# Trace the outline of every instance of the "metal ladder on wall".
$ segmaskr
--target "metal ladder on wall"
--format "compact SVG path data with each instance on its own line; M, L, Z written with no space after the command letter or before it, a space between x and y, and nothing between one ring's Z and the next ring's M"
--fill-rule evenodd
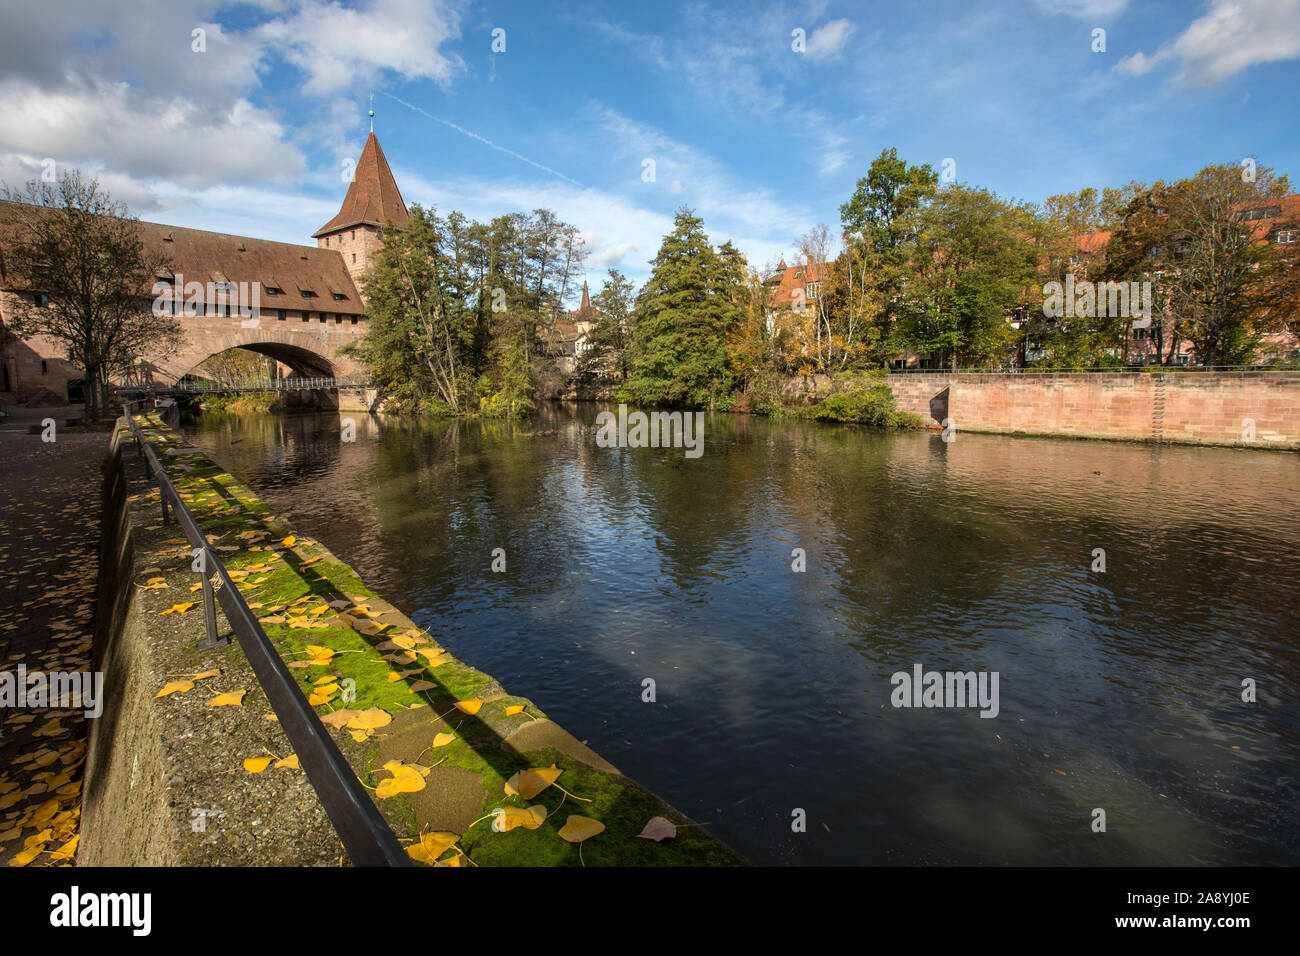
M1155 388L1152 405L1151 437L1153 441L1162 442L1164 437L1165 404L1166 400L1166 383L1167 375L1158 373L1155 377Z

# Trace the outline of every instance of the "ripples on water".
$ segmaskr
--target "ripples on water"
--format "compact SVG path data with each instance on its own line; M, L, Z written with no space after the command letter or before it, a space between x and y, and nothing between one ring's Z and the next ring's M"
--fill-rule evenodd
M197 444L343 559L461 658L535 701L565 728L758 863L1295 864L1299 859L1297 637L1300 633L1300 456L1284 453L963 435L949 445L931 433L899 434L718 416L708 421L704 457L688 461L679 449L597 449L593 409L556 407L528 427L398 421L357 417L357 442L341 443L338 416L204 416L190 431ZM999 671L1001 713L890 707L890 675L920 662L926 670ZM1259 704L1241 703L1241 679L1257 679ZM491 550L506 548L508 574L490 572ZM1106 809L1108 832L1091 833L1092 808ZM806 549L807 573L791 573L792 548ZM808 832L791 833L793 809L807 811ZM643 678L657 681L657 703L641 702ZM1090 572L1094 548L1106 550L1106 573Z

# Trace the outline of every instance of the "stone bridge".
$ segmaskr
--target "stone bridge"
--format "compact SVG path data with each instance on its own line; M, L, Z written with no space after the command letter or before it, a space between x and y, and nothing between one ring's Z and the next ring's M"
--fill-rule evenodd
M360 338L366 327L364 317L354 322L349 316L321 321L314 315L304 322L295 311L284 319L276 319L276 310L264 310L260 317L217 316L177 317L185 334L182 344L174 353L164 357L146 357L145 373L149 382L156 387L172 386L206 359L230 349L241 348L267 356L289 368L293 377L365 380L369 375L365 365L338 352L343 346ZM371 410L377 397L374 389L347 389L336 395L321 393L316 400L344 410Z

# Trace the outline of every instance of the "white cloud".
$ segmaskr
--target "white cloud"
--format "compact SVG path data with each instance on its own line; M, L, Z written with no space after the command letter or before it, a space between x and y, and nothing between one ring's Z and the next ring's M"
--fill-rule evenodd
M350 9L328 0L301 0L291 16L263 24L253 32L258 40L308 75L304 90L311 95L325 95L353 86L382 68L394 71L406 79L429 79L445 86L465 68L459 55L439 51L442 45L460 34L460 6L446 0L371 0L360 9Z
M206 228L237 228L238 220L222 216L220 203L269 184L282 187L319 183L337 177L336 164L319 173L307 171L306 154L320 149L354 159L355 142L343 133L355 124L357 103L336 91L364 89L382 73L446 84L464 67L458 56L442 49L460 33L461 0L364 0L353 10L334 0L251 0L243 5L253 24L236 30L218 22L225 0L141 0L110 6L99 0L64 0L56 4L5 4L0 7L0 100L6 108L0 129L0 178L16 187L39 174L45 158L95 174L112 193L142 216L201 208L216 214ZM263 73L276 63L299 67L304 77L300 92L315 101L295 126L283 123L275 111L283 104L258 105ZM281 228L263 203L272 192L242 208L250 220ZM195 51L194 29L204 29L205 51ZM303 242L322 220L291 239Z
M1139 52L1121 61L1116 67L1132 75L1144 75L1161 62L1175 58L1179 61L1178 81L1190 85L1207 85L1221 82L1252 66L1300 57L1300 0L1213 0L1207 13L1189 25L1179 37L1150 56Z
M225 181L271 180L285 182L300 174L304 164L301 152L283 142L285 130L272 116L241 98L218 110L182 97L160 97L120 83L71 79L65 86L49 90L21 80L0 81L0 102L6 102L6 121L0 135L0 149L11 154L54 158L61 165L127 170L135 180L170 180L182 186L197 188Z
M848 40L855 30L855 26L847 19L837 19L817 28L808 39L806 53L812 59L833 58L841 54Z

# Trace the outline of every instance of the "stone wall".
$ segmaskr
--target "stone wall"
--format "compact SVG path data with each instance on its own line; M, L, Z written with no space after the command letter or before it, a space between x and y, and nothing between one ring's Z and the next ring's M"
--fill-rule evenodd
M924 373L890 375L888 380L900 408L918 415L935 428L949 417L959 430L1153 441L1300 448L1300 371L1245 372L1002 373L998 374Z

